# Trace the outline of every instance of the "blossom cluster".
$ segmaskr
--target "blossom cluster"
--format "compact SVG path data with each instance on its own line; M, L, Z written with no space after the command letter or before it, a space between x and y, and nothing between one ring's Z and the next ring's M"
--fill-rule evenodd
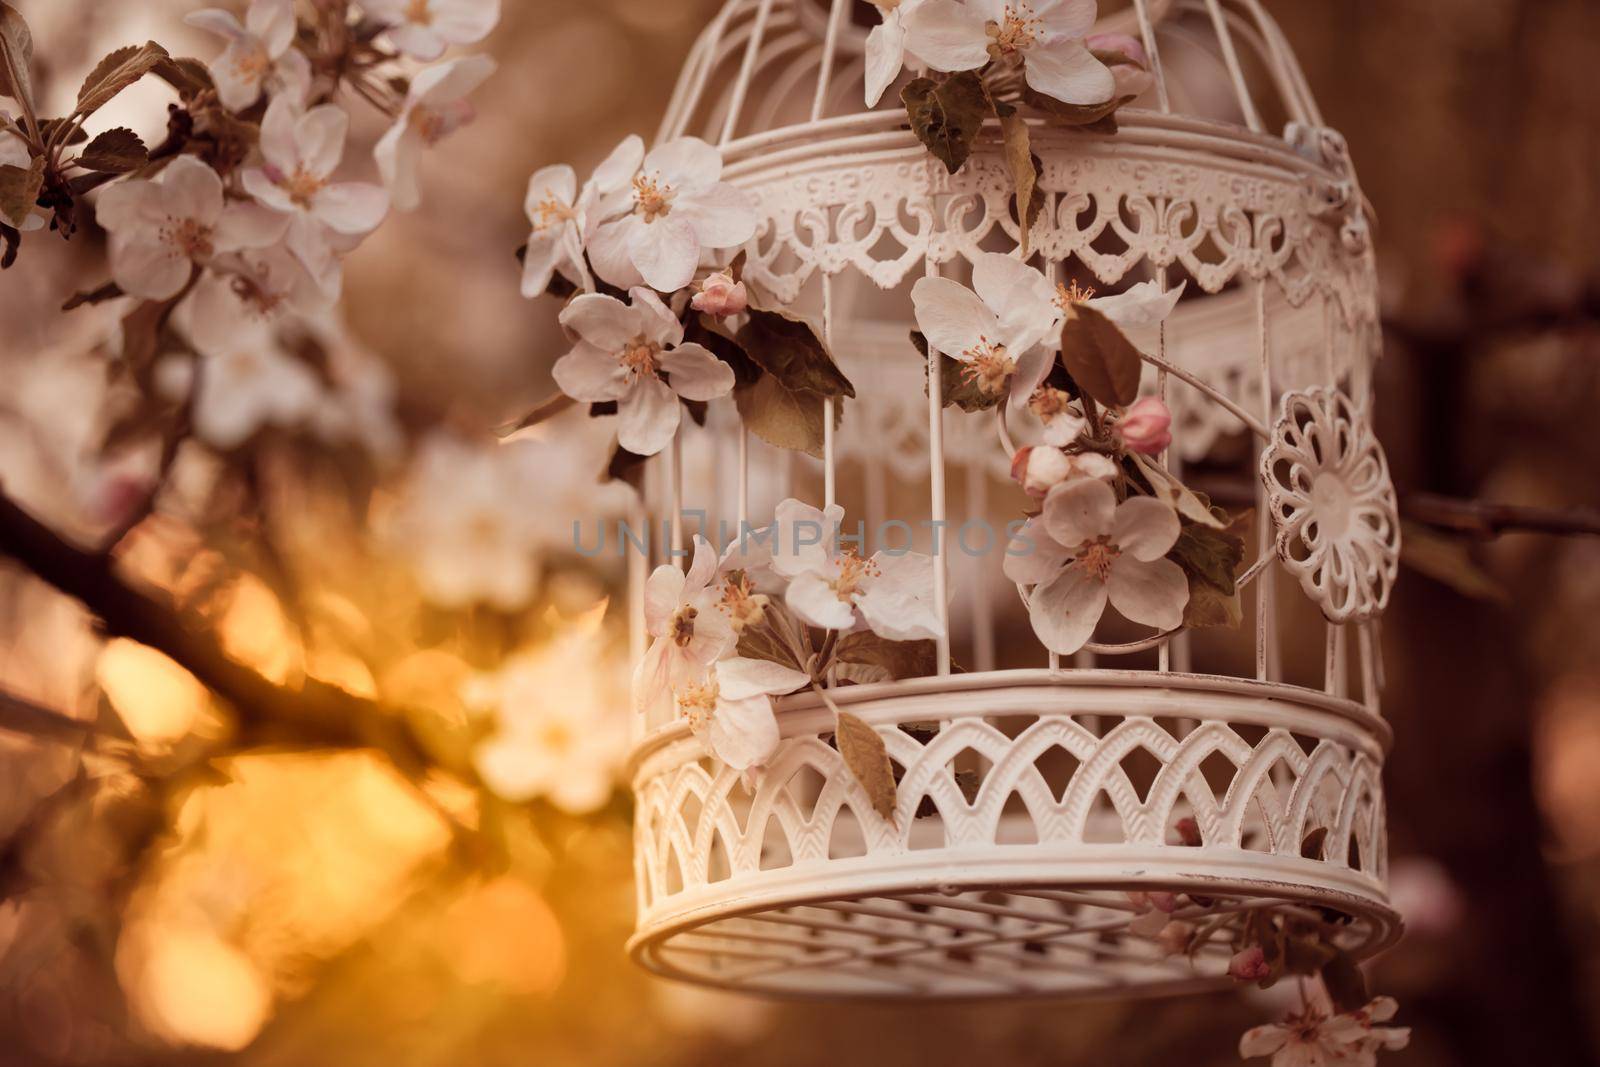
M922 553L881 551L864 558L838 536L845 512L835 504L824 511L790 498L777 505L772 525L734 539L720 555L706 539L697 536L689 571L665 563L650 576L645 591L646 629L652 641L634 676L634 710L657 723L679 715L712 754L734 769L748 773L764 765L778 747L779 732L770 697L791 693L827 675L826 654L812 651L812 629L826 635L825 650L844 634L867 633L894 642L934 639L945 633L941 617L931 598L934 560ZM770 640L760 644L778 655L741 653L742 643L759 631Z
M387 72L408 60L437 60L447 45L481 41L498 19L497 0L430 0L423 4L368 2L360 13L373 39L345 52L349 67L334 77L290 0L253 0L242 20L220 8L193 12L187 21L222 38L224 49L207 67L211 85L197 92L191 106L215 126L248 130L253 143L234 159L189 151L149 162L98 194L96 218L108 234L111 279L121 295L180 308L178 316L198 363L190 374L167 373L167 381L193 381L194 426L199 437L220 450L236 448L264 427L298 428L313 424L330 406L330 390L284 340L303 322L326 317L342 289L342 261L394 211L417 207L419 154L473 118L468 97L495 69L489 58L471 54L419 69L398 94ZM344 178L349 113L341 100L346 92L379 105L393 120L372 154L380 182Z

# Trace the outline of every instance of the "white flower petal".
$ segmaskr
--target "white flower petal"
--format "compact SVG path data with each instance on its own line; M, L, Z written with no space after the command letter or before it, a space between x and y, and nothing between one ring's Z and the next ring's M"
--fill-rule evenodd
M422 139L409 120L408 115L402 115L379 140L374 148L374 158L384 185L389 191L394 208L401 212L412 212L419 205L421 197L418 172L423 145Z
M1016 357L1044 340L1059 320L1059 311L1055 304L1055 291L1041 272L1011 256L999 253L986 253L976 258L973 270L973 287L979 297L1000 321L1000 339Z
M1084 304L1098 311L1118 326L1126 329L1153 326L1165 320L1171 313L1186 287L1187 281L1172 289L1163 292L1158 281L1151 280L1134 285L1123 293L1090 299Z
M644 284L644 278L633 262L631 254L632 235L638 229L646 228L646 224L635 215L627 215L620 219L600 225L589 240L587 250L592 267L600 278L614 286L625 289Z
M666 185L678 190L701 189L719 181L723 165L720 151L705 141L697 137L685 136L663 143L650 151L643 160L642 170L648 175L659 174Z
M932 558L920 553L907 553L895 556L879 553L872 558L880 573L865 583L855 603L868 627L881 637L898 641L937 638L944 632L933 596L934 575Z
M617 358L615 353L598 347L586 341L580 341L572 350L558 360L552 368L552 376L562 392L576 400L587 403L594 403L620 400L627 391L627 370Z
M430 62L441 57L446 49L446 41L430 28L411 23L389 27L387 33L391 44L400 51L424 62Z
M572 206L577 195L577 181L574 169L565 163L542 168L534 173L530 178L524 203L525 212L531 224L537 228L544 220L540 211L541 206L552 201L560 205Z
M753 238L757 224L756 202L748 193L728 183L718 182L704 189L681 196L673 203L673 217L681 217L690 223L702 247L716 249L741 245Z
M646 582L644 592L644 610L647 632L654 636L666 636L666 630L671 619L683 602L683 592L686 582L684 571L674 564L662 564L653 571Z
M815 573L805 572L792 579L786 593L786 604L799 618L810 625L833 630L849 630L856 623L854 606L840 599L834 588L822 577Z
M740 657L720 661L716 666L719 691L726 699L739 700L758 695L782 695L791 693L808 685L811 680L807 674L771 661Z
M290 222L290 216L255 203L235 202L225 207L215 229L213 243L218 253L270 247L283 239Z
M634 710L652 720L662 720L671 715L673 708L669 671L669 656L674 646L670 637L658 637L640 660L634 671L631 689Z
M906 31L899 16L887 15L885 21L870 31L866 42L865 101L869 108L876 107L884 93L900 74L904 64L906 44Z
M999 341L999 322L995 315L975 293L951 279L925 276L913 285L912 296L917 324L935 350L955 359L986 337L992 341Z
M210 226L221 216L224 204L223 185L221 178L210 166L192 155L181 155L169 164L161 177L161 186L166 213L171 217L192 219L203 225Z
M633 332L665 347L672 347L681 342L683 335L683 324L662 301L655 291L647 287L639 286L629 290L630 310L634 324Z
M793 578L803 573L821 573L828 567L829 549L833 542L835 529L843 514L842 508L831 509L826 513L790 497L777 505L770 542L773 570L784 578Z
M480 41L488 35L499 21L501 0L434 0L429 6L432 19L431 28L445 40L453 44L471 44Z
M989 63L987 25L988 19L978 9L949 0L927 0L903 16L906 33L906 48L935 70L949 72L975 69Z
M292 0L252 0L245 17L245 27L250 34L258 39L269 57L275 58L280 55L291 45L296 29L296 22Z
M1012 376L1008 401L1010 413L1018 413L1048 376L1055 362L1056 354L1055 349L1041 345L1035 345L1023 352L1016 360L1016 369Z
M1111 531L1112 543L1118 545L1124 552L1141 561L1149 561L1161 558L1173 547L1180 533L1180 522L1176 512L1172 507L1152 497L1132 497L1116 508Z
M1043 510L1044 525L1051 537L1068 548L1076 548L1083 543L1108 534L1112 528L1116 506L1115 493L1103 481L1086 478L1059 484L1051 488L1046 497Z
M558 316L560 324L588 344L596 347L611 355L615 363L615 355L633 338L636 315L621 300L606 294L582 294L572 299Z
M233 40L207 67L217 91L217 97L226 109L237 112L256 104L262 92L265 72L256 65L262 50L255 38L246 35Z
M438 106L459 100L475 90L495 72L496 64L490 57L478 54L461 57L426 69L418 73L412 81L408 94L409 99L432 106Z
M322 189L315 198L314 209L316 217L335 232L348 235L366 234L376 228L382 221L389 208L388 193L379 185L357 182L333 183Z
M697 595L705 589L716 574L718 555L710 542L703 536L696 534L694 540L692 561L682 586L688 595Z
M1089 641L1102 614L1107 600L1107 586L1082 566L1071 566L1049 581L1037 587L1029 598L1030 621L1037 636L1048 649L1061 655L1069 655L1078 651Z
M311 109L299 117L294 126L294 141L296 158L310 174L325 177L333 173L342 158L348 128L349 116L342 108L332 104L325 104Z
M741 771L765 763L777 749L780 739L779 730L769 697L756 696L744 699L723 699L718 702L709 730L709 746L716 757L735 770Z
M678 395L690 400L707 401L719 398L731 392L735 382L734 372L730 366L715 357L709 350L698 344L690 343L665 352L661 358L661 368L668 374L671 387Z
M623 448L638 455L647 456L660 452L672 439L678 427L681 415L679 402L675 394L655 376L641 377L619 401L619 422L618 439Z
M1182 624L1184 608L1188 600L1188 584L1182 568L1172 561L1163 558L1145 562L1124 555L1115 560L1105 586L1113 606L1129 620L1152 626L1162 631L1175 629Z
M1270 1056L1276 1053L1287 1044L1290 1034L1288 1028L1275 1024L1270 1024L1256 1027L1248 1031L1241 1037L1239 1049L1241 1058L1253 1058Z
M259 148L267 164L286 174L292 173L299 163L295 132L297 110L295 104L279 96L270 102L263 118L259 136Z
M1046 33L1068 38L1083 38L1094 25L1097 13L1096 0L1049 0L1049 2L1037 2L1033 5L1035 15L1040 18Z
M193 269L192 262L173 245L164 241L114 239L110 246L110 266L113 279L129 295L149 300L166 300L176 295L188 281Z
M1072 559L1071 553L1047 534L1040 519L1035 518L1027 521L1008 545L1003 565L1004 575L1013 582L1030 585L1048 581L1056 576Z
M155 231L165 219L165 199L161 187L154 182L135 179L114 184L102 191L95 205L96 221L109 232L132 237L136 231L144 231L141 237L154 240L157 235Z
M626 188L641 167L645 152L643 140L637 135L628 135L595 169L589 181L601 195Z
M1030 50L1025 61L1025 78L1029 86L1041 93L1068 104L1081 105L1099 104L1110 100L1115 89L1115 80L1110 70L1102 63L1079 41L1072 40Z
M190 12L182 18L187 25L210 32L230 41L246 33L245 27L232 12L214 8L206 8Z
M635 227L631 232L628 244L629 257L647 285L665 292L671 292L688 285L693 279L700 256L700 244L691 221L675 213Z

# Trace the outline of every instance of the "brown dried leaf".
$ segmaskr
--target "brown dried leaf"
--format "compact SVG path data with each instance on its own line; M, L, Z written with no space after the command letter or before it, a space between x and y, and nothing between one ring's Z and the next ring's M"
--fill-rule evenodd
M763 374L752 386L735 388L734 396L737 408L746 428L772 446L803 452L820 459L823 454L824 434L823 399L816 394L793 391L787 388L772 374ZM839 413L836 405L836 419Z
M1511 600L1505 589L1472 558L1470 546L1464 539L1441 535L1433 529L1402 519L1401 563L1469 598L1507 605Z
M1038 177L1031 148L1029 127L1024 117L1008 105L998 105L1005 162L1013 182L1020 235L1021 256L1025 259L1029 256L1031 228L1039 213L1034 198Z
M854 387L838 368L822 339L810 322L793 314L751 307L747 324L739 330L736 340L750 360L774 377L788 390L813 394L817 397L855 397Z
M33 42L30 29L20 14L8 4L0 1L0 95L11 96L23 104L25 111L32 109L32 91L30 69L33 52Z
M171 58L163 47L152 40L141 46L127 46L116 50L104 57L87 76L78 93L75 116L88 116L152 70L162 61Z
M202 61L191 57L169 57L157 61L152 71L179 92L184 99L191 99L202 92L214 89L214 83L206 66Z
M1136 348L1128 341L1119 328L1101 313L1081 303L1068 304L1062 334L1062 359L1073 380L1093 399L1106 406L1126 406L1137 398L1143 362Z
M14 226L21 227L36 204L43 181L44 161L43 157L35 157L27 169L8 165L0 165L0 214Z
M937 671L936 646L932 640L894 641L879 636L867 630L846 635L838 641L833 654L834 661L845 667L867 668L861 671L840 671L860 675L851 679L859 682L868 680L879 681L896 680L933 675Z
M985 117L991 111L989 96L977 71L965 71L938 81L925 77L916 78L903 89L901 95L911 128L920 141L954 174L968 159Z
M1351 956L1343 951L1336 951L1332 959L1322 966L1320 973L1324 985L1337 1012L1352 1012L1363 1008L1370 999L1365 976Z
M896 805L896 789L892 765L884 741L872 727L860 718L840 709L837 714L836 740L839 752L853 775L866 791L874 810L885 819L893 819Z

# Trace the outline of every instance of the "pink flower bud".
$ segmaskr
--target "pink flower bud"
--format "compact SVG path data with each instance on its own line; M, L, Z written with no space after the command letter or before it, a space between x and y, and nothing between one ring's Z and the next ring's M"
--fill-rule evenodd
M1148 58L1141 41L1127 34L1106 33L1089 35L1084 42L1091 52L1100 54L1103 59L1110 63L1109 55L1113 54L1123 57L1128 61L1141 67L1148 67Z
M1170 445L1172 438L1170 431L1171 413L1166 404L1156 397L1146 397L1140 399L1128 408L1116 425L1116 431L1123 444L1128 450L1148 455L1158 454Z
M723 317L744 311L747 307L747 294L744 283L735 281L728 273L716 272L704 279L699 290L691 300L691 308L714 317Z
M1271 971L1262 948L1258 946L1251 946L1240 951L1233 956L1229 963L1228 975L1238 981L1245 982L1258 981L1269 976Z
M1188 952L1196 932L1195 925L1185 921L1175 920L1166 923L1156 935L1156 940L1164 956L1175 956Z
M1191 817L1185 817L1178 820L1174 825L1174 829L1182 845L1190 847L1199 847L1202 843L1202 837L1196 820Z

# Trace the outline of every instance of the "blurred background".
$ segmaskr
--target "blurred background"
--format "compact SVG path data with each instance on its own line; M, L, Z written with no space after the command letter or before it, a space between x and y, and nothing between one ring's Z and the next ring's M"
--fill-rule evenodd
M125 729L114 744L0 729L0 1064L480 1065L573 1064L1221 1064L1237 1062L1237 1035L1283 1010L1286 998L1258 992L1139 1004L950 1006L775 1005L667 985L644 976L622 954L633 916L627 799L604 788L619 775L622 743L605 730L561 771L602 785L537 788L530 804L488 801L442 770L414 776L357 745L324 745L235 718L171 661L125 641L102 642L79 607L0 561L0 688L15 702ZM1545 506L1600 505L1600 194L1600 8L1588 0L1266 0L1298 52L1328 122L1345 133L1376 218L1389 351L1380 369L1380 431L1401 489ZM1397 735L1388 770L1393 893L1409 936L1372 968L1373 988L1397 996L1414 1039L1394 1064L1594 1064L1600 1033L1600 539L1514 533L1480 543L1439 542L1418 561L1450 581L1407 570L1384 623L1386 710ZM543 399L561 343L549 308L522 300L513 252L527 233L521 198L530 171L563 160L585 173L627 132L652 132L692 38L717 6L712 0L509 0L486 48L501 66L476 99L478 120L425 162L426 211L391 219L348 261L344 330L326 345L380 358L401 425L492 426ZM178 499L127 547L129 566L211 618L228 652L275 680L309 678L425 708L428 756L447 769L492 731L514 732L495 709L560 674L571 705L598 723L620 707L614 623L604 604L618 576L552 559L535 612L439 617L421 605L415 589L356 544L363 527L318 488L349 469L317 462L308 481L274 478L274 466L303 458L289 446L262 457L218 508L218 474L199 456L175 468L194 508ZM110 309L57 310L64 295L103 278L103 241L89 229L71 243L36 238L0 280L0 472L10 493L62 530L93 532L84 501L97 480ZM40 95L69 98L84 70L113 46L155 38L175 53L209 55L214 44L181 23L187 0L22 0L37 43ZM159 137L170 93L153 83L125 94L98 121ZM362 656L327 654L317 637L343 625ZM489 712L460 696L482 681ZM353 135L366 147L383 131L378 120Z

